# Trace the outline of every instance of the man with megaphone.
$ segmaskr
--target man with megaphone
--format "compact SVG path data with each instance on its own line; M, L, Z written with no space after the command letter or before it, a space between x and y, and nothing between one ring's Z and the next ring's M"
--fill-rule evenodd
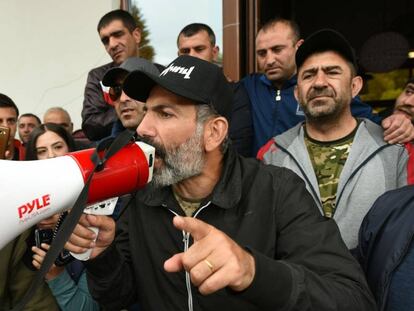
M232 91L221 69L215 65L190 56L180 56L158 75L135 71L128 75L122 88L129 97L146 102L144 118L136 131L142 139L156 148L154 171L151 184L139 191L117 224L110 217L86 215L82 217L65 247L76 254L92 249L89 261L85 262L90 290L96 301L109 310L118 310L138 300L144 310L283 310L375 310L375 304L357 262L352 257L341 239L335 222L322 217L300 178L290 171L282 168L264 165L253 159L246 159L237 155L227 137L232 105ZM98 234L93 233L88 227L99 227Z

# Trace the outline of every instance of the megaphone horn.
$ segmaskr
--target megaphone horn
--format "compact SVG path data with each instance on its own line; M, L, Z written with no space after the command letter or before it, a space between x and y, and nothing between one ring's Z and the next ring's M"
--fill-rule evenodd
M0 250L4 247L7 243L24 231L42 220L55 214L71 208L89 176L92 172L94 165L90 158L95 149L87 149L52 159L32 161L14 161L0 160L0 172L7 180L3 179L0 192L1 215L0 220ZM155 149L151 146L141 142L131 142L106 161L104 168L93 175L88 196L88 203L93 203L130 193L144 186L151 181Z

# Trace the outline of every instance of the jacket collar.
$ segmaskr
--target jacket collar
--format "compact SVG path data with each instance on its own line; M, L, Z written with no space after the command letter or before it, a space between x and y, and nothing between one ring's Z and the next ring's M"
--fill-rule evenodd
M283 83L282 89L287 89L291 87L296 85L297 83L297 77L295 74L293 77ZM263 83L269 87L273 87L273 85L271 81L267 78L265 74L261 74L260 77L260 79L262 82Z
M211 201L213 205L226 209L231 208L237 205L241 198L242 188L242 182L240 160L236 152L234 151L232 146L230 146L223 158L223 168L221 176L218 182L210 195L206 199L207 201ZM156 188L151 185L149 185L139 192L139 197L147 206L167 206L174 200L171 186Z

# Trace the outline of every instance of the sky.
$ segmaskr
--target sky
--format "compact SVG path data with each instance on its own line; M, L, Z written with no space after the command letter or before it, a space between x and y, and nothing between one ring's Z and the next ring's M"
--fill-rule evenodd
M131 2L136 4L140 10L146 22L146 25L150 32L150 43L155 49L156 55L153 61L164 65L168 64L177 57L177 51L176 42L177 36L183 27L190 23L199 22L207 24L212 28L216 35L217 43L222 51L222 0L176 0L172 1L168 0L135 0Z

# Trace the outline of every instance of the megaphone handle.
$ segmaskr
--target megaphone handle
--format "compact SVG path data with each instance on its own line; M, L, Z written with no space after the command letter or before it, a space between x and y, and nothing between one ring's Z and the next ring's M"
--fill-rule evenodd
M75 258L82 261L85 261L89 259L92 251L92 249L89 249L83 253L80 253L76 254L72 252L69 253ZM97 238L99 232L99 228L97 227L88 227L88 229L92 230L95 234ZM93 241L96 241L96 237L95 240Z

